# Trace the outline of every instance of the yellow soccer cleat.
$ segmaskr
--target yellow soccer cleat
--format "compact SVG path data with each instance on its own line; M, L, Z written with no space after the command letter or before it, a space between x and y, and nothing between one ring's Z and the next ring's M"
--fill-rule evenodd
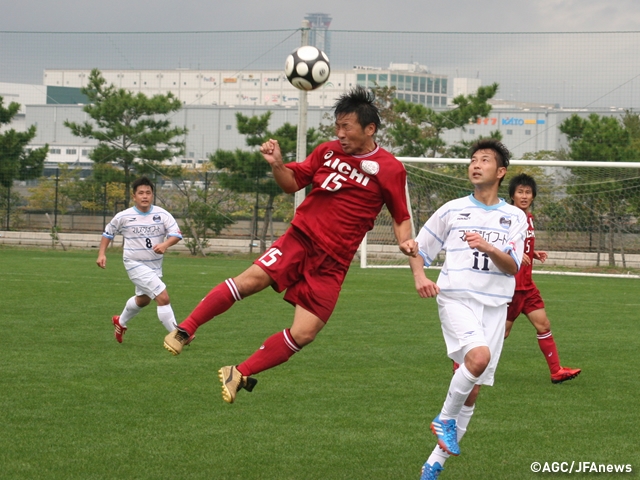
M194 335L190 335L184 330L177 328L171 332L165 337L164 342L164 348L170 352L175 356L181 353L183 347L190 344L196 336Z
M222 385L222 396L224 401L228 403L233 403L237 392L242 388L250 392L251 392L257 383L257 380L248 376L243 376L235 366L225 366L218 370L218 375Z

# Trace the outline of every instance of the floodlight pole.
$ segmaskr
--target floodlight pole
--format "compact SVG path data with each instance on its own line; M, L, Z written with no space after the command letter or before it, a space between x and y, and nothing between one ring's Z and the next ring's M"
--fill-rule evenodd
M307 91L303 90L299 91L298 115L297 138L297 143L296 162L302 162L306 157L307 129L307 114L308 110ZM310 23L307 19L302 21L301 36L301 46L307 46L309 43L309 37ZM294 200L294 209L296 209L302 202L305 198L305 190L301 189L295 193Z

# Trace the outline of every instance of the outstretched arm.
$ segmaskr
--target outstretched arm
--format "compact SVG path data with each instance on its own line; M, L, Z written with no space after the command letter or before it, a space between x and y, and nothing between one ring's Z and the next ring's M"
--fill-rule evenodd
M297 184L294 173L291 169L287 168L283 162L281 150L277 140L271 139L261 145L260 150L261 153L265 159L271 166L275 181L282 189L286 193L294 193L300 189Z

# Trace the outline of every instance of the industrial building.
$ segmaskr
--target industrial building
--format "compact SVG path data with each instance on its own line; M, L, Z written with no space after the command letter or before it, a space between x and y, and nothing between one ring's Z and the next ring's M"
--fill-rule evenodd
M236 113L251 116L272 112L270 129L274 130L286 123L298 125L298 104L300 91L291 86L281 71L255 71L247 72L178 70L164 71L134 70L108 70L102 72L106 80L118 87L148 95L172 93L182 101L183 108L171 116L172 123L187 128L185 155L174 159L174 163L187 167L199 167L218 149L231 150L246 148L245 139L236 129ZM44 85L28 85L0 83L0 93L6 105L13 100L21 104L21 110L10 127L21 131L35 124L38 132L31 145L36 148L48 143L50 148L46 166L50 168L62 163L88 168L93 165L88 155L96 142L73 136L64 121L82 122L89 119L82 106L88 101L79 90L86 85L90 70L45 70ZM416 64L392 64L387 68L356 66L352 70L333 71L328 82L318 90L308 92L308 128L332 123L331 109L336 98L356 85L371 87L375 85L395 87L397 98L439 110L450 108L452 98L457 95L474 93L481 84L481 79L448 78L444 75L433 74L424 66ZM603 115L619 115L625 112L617 109L597 110L562 109L555 105L542 105L492 100L493 109L488 117L446 132L442 138L448 143L472 140L496 130L501 131L505 143L517 158L527 152L543 150L557 150L566 146L566 141L558 129L559 124L575 112L584 115L594 112Z

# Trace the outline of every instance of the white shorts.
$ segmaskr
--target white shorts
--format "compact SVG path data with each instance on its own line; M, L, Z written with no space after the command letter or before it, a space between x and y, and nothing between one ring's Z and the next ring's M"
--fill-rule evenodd
M144 265L140 265L131 272L135 272L135 275L129 273L129 277L135 286L135 295L138 296L145 295L153 299L154 299L166 289L166 285L165 285L156 271Z
M490 349L491 359L486 369L476 384L493 385L495 371L503 348L507 308L507 304L496 307L486 306L473 299L467 298L451 298L440 293L437 297L438 308L443 334L447 348L447 354L454 361L460 364L464 362L464 358L471 349L480 346L486 346Z

